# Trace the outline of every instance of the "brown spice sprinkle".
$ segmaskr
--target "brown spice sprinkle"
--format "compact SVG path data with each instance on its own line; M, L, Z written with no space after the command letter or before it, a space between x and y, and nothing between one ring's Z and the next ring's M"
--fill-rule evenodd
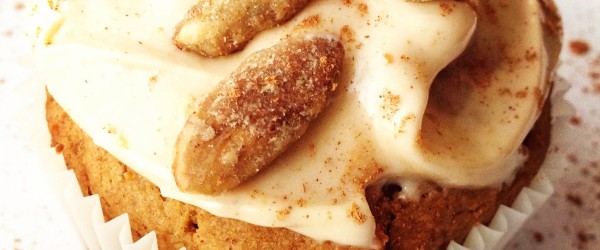
M583 90L586 94L591 92L594 94L600 94L600 54L596 55L594 59L589 63L589 70L588 75L591 81L591 90L589 87L585 86Z
M583 206L583 202L581 197L579 195L573 194L567 194L566 197L567 201L574 205L578 207L582 207Z
M498 94L501 96L511 96L511 97L513 96L512 91L508 88L501 88L499 89L498 90Z
M355 34L351 27L347 25L346 25L342 27L340 31L340 36L343 42L346 43L351 43L356 41Z
M283 209L277 211L277 216L278 220L282 221L283 220L290 214L291 214L292 207L290 206L287 207Z
M526 51L525 59L530 62L532 62L536 60L537 60L538 57L536 52L532 49L530 49Z
M598 184L600 185L600 175L597 175L593 177L593 181ZM600 199L600 195L598 198Z
M542 233L538 232L534 232L533 235L535 241L539 243L543 242L544 240L544 235Z
M577 155L576 155L572 153L566 155L568 161L572 164L577 164L579 163L579 159L578 159Z
M7 30L3 32L3 36L7 37L11 37L13 35L13 31L11 30Z
M314 27L320 24L321 23L321 19L320 15L314 15L307 17L304 19L302 21L295 29L299 29L311 27Z
M180 189L189 192L217 194L234 187L256 174L271 162L304 134L309 125L325 108L337 85L336 80L340 73L345 51L340 40L329 37L314 36L310 37L303 36L285 40L271 48L263 50L251 55L196 108L195 114L189 118L178 139L176 146L176 161L173 167L175 178Z
M590 47L588 43L586 41L580 40L573 40L569 42L569 47L571 52L576 55L580 55L581 56L586 54L590 51Z
M411 113L403 117L400 124L398 128L398 133L403 133L405 132L404 129L408 122L412 120L416 120L416 115Z
M520 99L523 99L527 97L528 95L528 88L526 88L526 89L518 91L515 96Z
M578 126L582 124L582 118L579 116L572 116L570 119L570 124L575 125L573 126Z
M298 199L296 202L296 204L300 207L304 207L306 204L306 200L301 198L302 199Z
M361 3L357 5L357 8L361 16L364 16L368 14L368 5L364 4L365 3Z
M15 10L20 11L24 9L25 8L25 4L22 2L17 2L15 5Z
M451 4L445 3L440 3L441 14L442 16L446 16L450 15L453 11L453 9L455 6L455 4L449 5Z
M594 241L596 238L594 234L591 234L584 231L578 231L577 234L578 243L577 247L580 249L584 249L586 246L590 241Z

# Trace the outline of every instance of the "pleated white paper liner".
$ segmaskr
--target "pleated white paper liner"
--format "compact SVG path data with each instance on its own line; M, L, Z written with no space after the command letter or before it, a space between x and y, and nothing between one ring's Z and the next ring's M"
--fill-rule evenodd
M63 202L70 213L86 244L91 249L113 249L136 250L158 250L158 246L155 232L151 232L146 235L134 243L132 237L128 214L123 214L107 222L105 222L98 194L86 197L82 195L80 187L72 170L66 170L54 174L51 178Z
M524 223L541 207L542 207L554 192L554 188L553 184L563 175L565 168L568 164L566 158L554 149L562 145L566 145L570 139L569 130L569 119L575 112L574 108L564 97L565 93L569 90L570 86L564 79L556 76L553 93L551 93L550 100L552 104L552 126L550 146L544 162L538 173L529 186L523 189L516 198L511 207L502 205L488 225L480 225L473 228L462 245L452 241L447 248L449 250L478 250L503 249L506 244L519 230Z

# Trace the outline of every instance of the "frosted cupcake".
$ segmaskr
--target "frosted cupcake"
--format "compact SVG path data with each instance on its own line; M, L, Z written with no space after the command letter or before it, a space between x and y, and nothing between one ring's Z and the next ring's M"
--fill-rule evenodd
M74 172L85 195L99 194L106 220L128 212L134 239L154 230L161 249L180 248L349 248L432 249L444 247L452 241L462 242L472 227L489 222L501 204L511 204L523 187L529 185L543 161L549 140L550 123L548 95L560 45L560 23L554 8L545 1L515 1L507 5L498 2L414 1L365 2L321 0L230 5L226 3L185 1L64 1L51 4L60 16L41 37L44 43L36 52L48 91L47 118L54 145Z

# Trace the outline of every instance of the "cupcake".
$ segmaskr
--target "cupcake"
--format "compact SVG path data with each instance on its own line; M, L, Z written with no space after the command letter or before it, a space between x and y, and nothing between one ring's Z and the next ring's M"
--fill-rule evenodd
M510 205L524 187L528 186L542 165L550 138L550 104L547 100L560 46L560 20L551 1L338 1L334 0L254 2L204 1L92 1L70 0L49 3L58 16L39 37L43 44L35 49L41 77L47 86L47 119L54 149L63 155L68 168L74 171L84 196L98 194L107 221L127 212L135 240L154 230L160 248L217 249L431 249L444 248L453 241L462 243L473 226L488 223L501 205Z

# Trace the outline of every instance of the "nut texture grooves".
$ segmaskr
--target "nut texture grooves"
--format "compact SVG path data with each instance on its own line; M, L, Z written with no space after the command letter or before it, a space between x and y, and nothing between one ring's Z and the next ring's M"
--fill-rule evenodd
M243 0L239 1L221 0L202 0L192 7L185 18L177 25L173 40L178 48L187 51L193 51L204 56L213 57L227 55L240 49L246 45L249 40L261 31L277 26L288 20L301 10L311 0Z
M336 87L336 79L340 73L344 57L344 48L339 40L323 36L311 36L285 40L274 46L251 55L202 102L186 123L176 143L176 154L173 170L177 184L182 191L209 194L218 194L234 187L253 176L277 157L292 143L302 136L311 122L322 112Z

